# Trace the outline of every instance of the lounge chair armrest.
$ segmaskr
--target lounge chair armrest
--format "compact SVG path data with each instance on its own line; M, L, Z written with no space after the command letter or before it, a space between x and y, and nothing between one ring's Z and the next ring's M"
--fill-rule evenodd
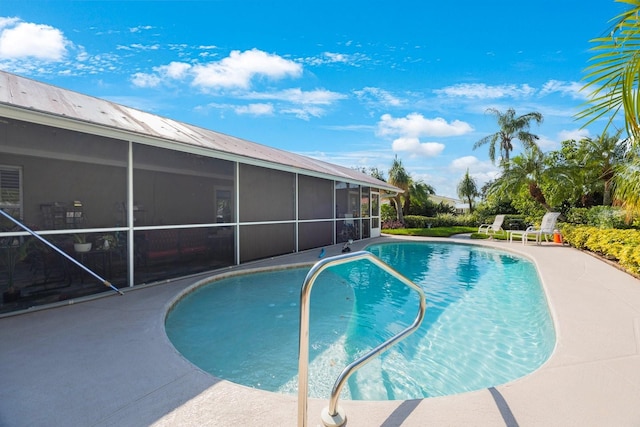
M493 225L491 224L481 224L478 229L478 233L485 232Z

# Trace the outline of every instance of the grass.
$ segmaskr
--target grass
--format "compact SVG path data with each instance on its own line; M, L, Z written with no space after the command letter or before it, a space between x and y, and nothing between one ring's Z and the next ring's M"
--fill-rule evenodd
M471 239L487 239L492 236L495 240L507 240L508 236L506 232L489 235L482 233L477 233L477 227L453 226L449 227L421 228L383 229L383 234L410 236L435 237L449 237L456 234L471 233ZM516 237L514 241L520 241L520 237ZM528 240L532 240L530 236Z
M385 229L381 231L385 234L395 235L412 236L435 237L449 237L456 234L471 233L477 232L477 227L452 226L450 227L424 228L412 228L390 229Z

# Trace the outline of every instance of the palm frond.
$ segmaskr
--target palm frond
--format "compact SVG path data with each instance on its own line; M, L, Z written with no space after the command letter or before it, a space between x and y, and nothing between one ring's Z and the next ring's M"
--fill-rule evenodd
M584 127L608 115L608 127L622 109L624 113L627 132L638 140L640 136L640 25L640 0L616 0L631 5L630 9L620 14L613 19L615 23L609 35L590 40L596 45L590 49L595 54L591 59L592 63L585 70L583 90L590 90L589 99L582 110L575 116L581 120L587 120Z

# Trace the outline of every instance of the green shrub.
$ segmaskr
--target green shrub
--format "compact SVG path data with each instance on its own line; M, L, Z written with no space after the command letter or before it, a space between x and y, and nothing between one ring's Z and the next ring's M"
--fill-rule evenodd
M629 225L625 224L626 216L625 211L618 207L602 206L596 206L589 208L570 208L566 214L567 222L578 225L584 225L602 228L629 228Z
M429 217L414 215L408 215L404 217L405 227L408 228L426 228L437 227L437 221L435 217Z
M434 217L430 217L414 215L408 215L404 217L405 225L406 228L431 228L442 227L465 226L475 227L479 225L475 216L471 215L438 214Z
M479 221L479 217L474 213L475 214L467 214L457 215L456 217L457 221L457 225L463 226L476 227L480 225Z
M568 223L579 225L589 225L588 214L589 208L579 208L575 207L568 210L566 217Z
M617 261L619 265L629 272L635 275L640 275L640 230L630 229L604 229L592 226L575 225L563 224L561 229L565 242L576 248L593 252L598 254L608 259Z
M380 208L381 214L381 219L383 222L393 220L397 218L397 213L394 207L393 207L389 204L384 203L386 204L381 204Z

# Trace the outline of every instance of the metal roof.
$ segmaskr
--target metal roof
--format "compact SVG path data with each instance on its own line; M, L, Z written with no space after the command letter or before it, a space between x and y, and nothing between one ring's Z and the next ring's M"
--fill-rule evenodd
M256 143L138 110L111 102L0 71L0 115L11 118L120 139L206 155L241 162L376 187L395 192L403 191L391 185L358 171Z

